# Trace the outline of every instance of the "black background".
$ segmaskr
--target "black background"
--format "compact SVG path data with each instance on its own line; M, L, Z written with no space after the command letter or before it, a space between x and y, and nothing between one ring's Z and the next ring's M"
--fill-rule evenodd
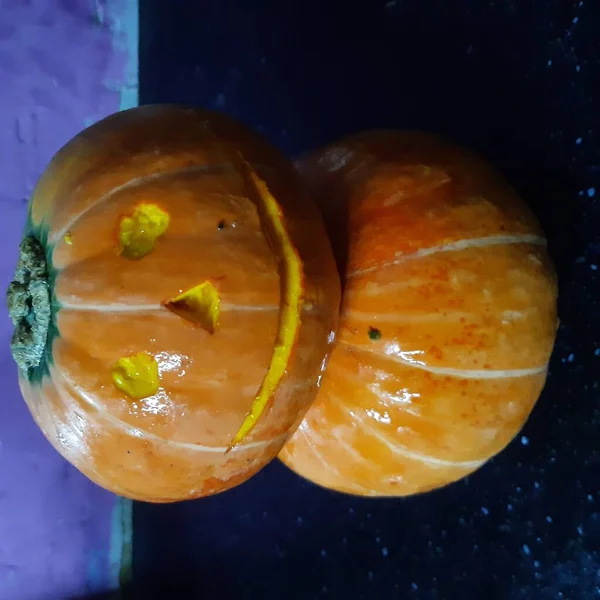
M222 0L182 1L146 0L141 2L140 59L141 103L184 102L221 110L250 124L292 156L350 132L373 127L419 128L442 133L479 151L500 167L533 207L545 227L560 276L560 313L562 322L547 387L522 435L504 452L468 480L427 495L404 500L362 500L327 492L299 479L275 462L244 486L213 498L171 506L134 505L134 579L144 598L261 599L398 599L528 600L600 598L600 412L599 408L600 314L598 274L600 267L600 174L600 4L597 0L540 2L500 0L350 0Z

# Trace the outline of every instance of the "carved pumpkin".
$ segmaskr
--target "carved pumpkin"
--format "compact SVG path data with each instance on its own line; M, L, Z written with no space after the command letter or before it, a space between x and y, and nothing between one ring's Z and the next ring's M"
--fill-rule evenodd
M28 221L15 278L8 291L8 304L15 328L11 351L19 367L20 388L34 418L54 447L69 461L99 485L127 497L162 503L214 494L246 480L277 455L294 423L314 398L333 336L339 307L339 281L320 215L303 191L292 165L258 135L224 116L190 108L167 105L144 107L113 115L79 134L56 155L37 185L30 203Z
M557 327L557 283L542 231L531 212L504 179L481 159L437 137L417 133L373 132L349 137L301 160L300 168L322 210L338 262L343 288L339 334L318 397L280 455L284 463L301 475L322 486L357 495L403 496L443 486L472 472L505 447L521 429L543 388Z

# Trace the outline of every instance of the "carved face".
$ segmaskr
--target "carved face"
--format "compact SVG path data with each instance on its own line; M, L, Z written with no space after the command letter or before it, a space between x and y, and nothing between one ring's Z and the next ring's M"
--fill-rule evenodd
M314 398L335 325L339 299L339 280L318 212L301 189L292 167L260 138L224 117L181 107L146 107L117 114L83 132L60 151L43 175L33 195L21 262L9 295L10 311L17 328L12 352L20 368L21 389L35 419L55 448L90 478L121 495L153 501L179 500L219 492L247 479L277 454L289 431ZM35 300L35 287L46 291L45 301Z

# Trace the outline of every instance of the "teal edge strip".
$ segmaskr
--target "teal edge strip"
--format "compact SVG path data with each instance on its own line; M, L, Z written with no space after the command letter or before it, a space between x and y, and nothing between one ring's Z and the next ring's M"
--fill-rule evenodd
M139 69L138 60L139 32L139 11L138 0L108 0L104 3L95 0L96 14L99 22L107 24L110 30L114 51L125 56L126 60L124 76L117 88L120 96L120 110L126 110L139 105ZM109 555L110 585L113 590L125 589L132 581L133 535L133 501L123 498L117 498L112 512ZM113 88L112 82L104 82L109 89Z

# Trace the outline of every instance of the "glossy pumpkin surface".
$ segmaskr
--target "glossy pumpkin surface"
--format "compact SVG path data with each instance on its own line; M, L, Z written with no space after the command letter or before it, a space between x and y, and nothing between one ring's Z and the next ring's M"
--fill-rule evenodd
M191 108L167 105L142 107L111 116L79 134L57 154L39 182L31 199L27 229L15 280L7 296L16 330L13 345L23 395L42 432L62 455L95 482L125 497L165 503L212 494L243 482L277 455L294 423L314 399L336 325L339 302L339 279L320 215L305 192L291 164L257 134L224 116Z
M522 200L499 173L477 156L442 139L421 133L384 131L351 136L303 159L298 165L323 212L342 278L343 294L339 333L319 395L280 457L286 465L317 484L351 494L401 496L438 488L471 473L504 448L522 428L544 385L557 326L557 282L542 230Z

